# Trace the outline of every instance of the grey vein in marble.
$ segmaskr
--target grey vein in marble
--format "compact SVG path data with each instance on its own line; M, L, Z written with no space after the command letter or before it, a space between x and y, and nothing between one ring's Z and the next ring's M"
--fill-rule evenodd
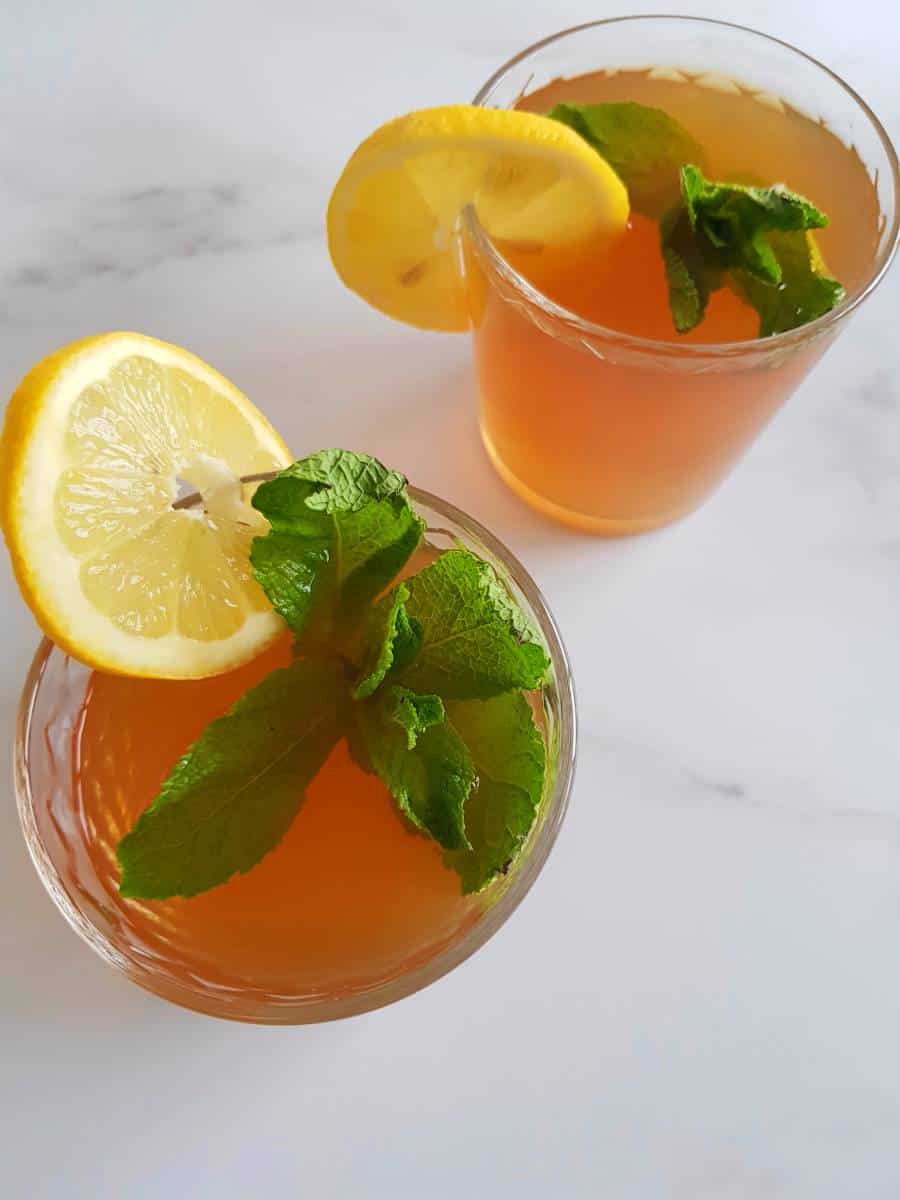
M107 275L123 281L170 262L248 252L300 243L321 236L321 223L303 211L309 207L296 193L296 181L284 188L254 191L235 181L188 187L159 185L107 195L83 196L61 220L41 231L27 248L25 259L10 268L3 282L8 290L21 294L72 289ZM287 213L296 213L296 220L289 221Z
M655 776L650 794L666 799L654 800L653 807L663 803L690 808L700 803L707 804L713 798L720 801L723 810L757 811L761 814L813 821L820 824L839 823L864 836L888 834L893 838L900 836L900 814L869 807L824 805L820 807L801 799L794 803L784 799L788 792L782 780L774 780L766 786L753 787L732 777L717 778L676 761L663 748L616 736L598 736L583 731L580 738L583 759L590 746L609 766L603 767L596 763L593 769L596 779L617 778L623 773L638 779L645 771ZM620 761L623 757L629 760L624 766Z

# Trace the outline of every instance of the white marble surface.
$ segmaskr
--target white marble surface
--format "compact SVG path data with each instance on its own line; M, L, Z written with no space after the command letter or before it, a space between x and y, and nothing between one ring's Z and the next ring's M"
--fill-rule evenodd
M161 1L4 2L0 18L0 394L48 349L93 330L130 326L187 345L220 367L263 405L298 452L336 443L371 450L482 519L516 550L546 590L576 664L583 744L572 813L545 874L513 920L487 948L441 983L389 1010L333 1026L284 1030L228 1026L169 1007L108 972L58 917L28 863L9 794L0 813L0 1194L13 1200L301 1197L600 1197L612 1200L890 1200L900 1195L900 368L898 269L712 503L688 522L655 536L607 545L561 531L524 510L492 475L477 441L466 341L417 334L372 314L341 289L326 260L321 217L331 181L353 143L383 118L414 106L466 99L508 54L554 28L616 11L585 0L455 0L454 4ZM689 10L743 19L809 48L858 86L900 138L900 27L893 2L718 1ZM0 715L7 731L36 635L3 563Z

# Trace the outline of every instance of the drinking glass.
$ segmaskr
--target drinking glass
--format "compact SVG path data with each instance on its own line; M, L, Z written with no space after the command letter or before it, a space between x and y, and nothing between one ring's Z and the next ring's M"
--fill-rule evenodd
M426 952L391 975L317 987L281 985L277 991L250 977L224 984L179 961L171 941L146 936L147 922L134 919L139 902L111 895L98 874L89 833L82 825L75 793L78 768L78 726L92 673L45 639L39 647L22 694L15 751L15 783L20 820L35 867L52 899L75 930L107 963L143 987L171 1001L206 1014L251 1022L292 1024L330 1020L371 1010L399 999L437 980L481 947L518 907L544 865L566 813L575 764L576 718L572 680L566 654L555 624L538 587L510 551L477 521L429 493L410 488L411 503L427 524L426 545L441 551L462 544L492 564L541 637L551 662L550 679L538 698L547 746L548 769L538 818L526 844L508 874L474 899L474 910L459 933L432 953ZM114 845L100 847L106 855L114 855Z
M715 345L652 340L599 326L552 301L512 266L480 227L472 208L464 216L464 241L471 296L474 362L480 401L480 426L487 453L505 482L535 508L570 525L602 535L629 534L661 526L692 511L715 489L884 276L898 242L898 161L886 132L863 100L830 69L783 42L745 28L701 18L659 16L603 20L558 33L517 54L482 86L473 103L509 109L552 81L600 71L667 67L715 89L734 80L761 100L759 121L764 124L769 105L782 103L825 124L847 147L855 147L874 185L881 217L868 269L836 309L802 327L766 338Z

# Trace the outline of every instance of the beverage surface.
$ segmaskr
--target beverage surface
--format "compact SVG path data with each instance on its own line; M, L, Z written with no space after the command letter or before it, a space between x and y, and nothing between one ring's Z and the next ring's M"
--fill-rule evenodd
M73 737L77 739L73 793L78 827L109 907L144 949L184 981L197 976L213 984L290 991L340 990L381 979L431 956L473 922L487 898L461 895L459 876L442 865L440 847L408 828L383 782L353 764L342 740L308 789L306 801L281 843L249 872L199 896L158 901L123 899L118 893L117 843L155 796L177 759L213 719L275 668L291 661L287 639L252 663L225 675L197 681L150 680L94 673Z
M817 121L794 111L775 97L765 102L727 80L716 88L688 79L677 81L647 71L598 72L554 82L525 96L518 107L537 113L548 113L556 104L598 104L630 101L661 110L680 123L705 151L707 177L722 181L768 187L779 182L813 201L829 218L828 226L814 234L829 269L851 295L865 280L871 267L878 239L879 209L876 191L859 156ZM501 245L507 259L545 294L569 310L605 327L649 338L679 342L739 341L756 337L759 323L755 311L727 287L713 293L703 322L687 334L675 334L669 306L658 224L632 209L625 233L562 249Z

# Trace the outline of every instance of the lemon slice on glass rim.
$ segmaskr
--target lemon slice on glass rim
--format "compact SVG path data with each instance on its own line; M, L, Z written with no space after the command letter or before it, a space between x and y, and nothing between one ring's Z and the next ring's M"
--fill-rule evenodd
M250 489L240 484L240 476L281 469L292 460L288 449L266 419L234 385L191 353L140 334L113 333L85 339L55 352L28 373L9 402L0 447L0 519L20 589L43 631L74 658L109 672L173 678L195 678L226 671L255 656L283 631L283 625L253 577L249 562L250 542L268 526L249 504ZM203 504L177 507L181 492L201 492Z
M461 214L470 204L489 237L538 245L578 243L596 234L621 232L630 214L627 190L609 164L572 129L547 117L525 112L460 105L417 111L388 122L364 141L350 157L333 191L327 217L329 249L334 266L344 283L369 303L394 318L430 330L461 331L469 327L466 285L460 262L458 231Z

